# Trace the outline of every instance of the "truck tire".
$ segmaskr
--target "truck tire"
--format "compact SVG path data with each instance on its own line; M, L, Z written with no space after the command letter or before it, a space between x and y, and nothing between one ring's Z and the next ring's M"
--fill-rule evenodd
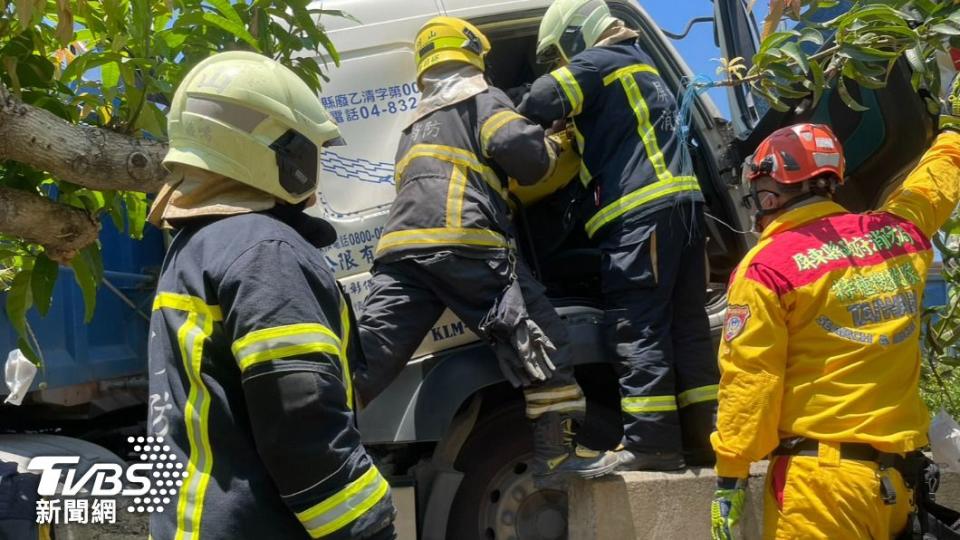
M448 522L447 538L459 540L563 540L567 538L567 495L562 485L545 489L534 486L530 465L532 457L532 442L529 426L521 403L508 405L480 418L464 445L456 461L456 468L465 475L452 505ZM602 425L599 429L617 431L621 429L619 425ZM598 415L598 417L619 419L619 415ZM605 424L610 423L606 420L599 420Z

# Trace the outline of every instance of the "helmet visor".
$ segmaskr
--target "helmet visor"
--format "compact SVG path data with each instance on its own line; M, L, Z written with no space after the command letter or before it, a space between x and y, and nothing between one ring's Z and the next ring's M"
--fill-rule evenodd
M551 68L559 64L562 59L561 53L556 45L551 44L537 54L536 60L538 64L547 66Z
M586 43L584 39L581 26L570 26L565 29L560 37L559 44L567 59L571 58L586 49Z
M323 143L321 147L328 148L326 147L346 146L347 144L346 140L341 136L336 137L328 140Z

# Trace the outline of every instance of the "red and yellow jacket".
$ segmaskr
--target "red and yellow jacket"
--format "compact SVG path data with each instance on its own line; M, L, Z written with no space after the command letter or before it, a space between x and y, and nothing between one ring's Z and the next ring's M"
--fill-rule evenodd
M717 475L729 477L747 477L750 463L764 458L785 438L798 436L827 441L869 443L881 451L906 452L925 445L929 414L919 396L920 355L919 341L921 298L932 257L930 238L948 218L960 199L960 133L943 133L908 178L877 213L852 214L833 202L819 202L788 211L766 227L757 245L748 253L730 280L728 311L718 358L721 370L717 431L710 437L717 454Z

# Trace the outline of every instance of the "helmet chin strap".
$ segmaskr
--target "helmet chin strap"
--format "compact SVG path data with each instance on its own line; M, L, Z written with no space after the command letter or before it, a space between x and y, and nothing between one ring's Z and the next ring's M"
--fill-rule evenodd
M762 218L788 210L812 198L822 196L810 191L798 195L790 199L783 204L774 208L763 209L755 185L751 187L754 204L758 209L754 215L755 226L758 232L762 232L764 228L760 223Z

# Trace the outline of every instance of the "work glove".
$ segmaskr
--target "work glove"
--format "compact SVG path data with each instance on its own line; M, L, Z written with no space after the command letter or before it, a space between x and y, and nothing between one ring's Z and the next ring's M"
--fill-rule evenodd
M939 126L941 131L949 130L956 132L960 132L960 72L958 72L951 82L946 94L941 100L941 110L939 118Z
M548 355L557 349L538 325L529 317L519 284L514 278L479 324L479 331L493 346L501 370L506 379L515 387L527 386L532 383L544 381L550 378L556 369Z
M529 93L531 87L531 83L525 83L525 84L515 87L507 89L505 92L515 107L519 106L523 99L526 94Z
M718 488L715 492L711 507L711 540L733 540L739 537L739 523L742 516L746 493L747 479L721 478L718 481Z

